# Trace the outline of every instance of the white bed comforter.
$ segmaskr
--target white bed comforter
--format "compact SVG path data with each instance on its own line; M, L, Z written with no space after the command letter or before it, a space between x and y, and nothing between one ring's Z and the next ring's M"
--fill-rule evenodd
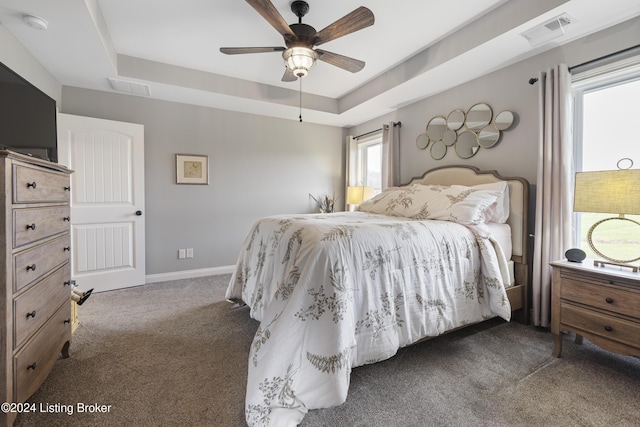
M352 367L379 361L392 357L398 349L427 336L436 336L450 329L496 316L509 320L511 312L504 286L504 278L508 277L506 261L500 249L495 247L483 226L466 226L446 221L416 220L359 212L275 216L262 219L255 224L244 244L226 294L228 299L244 301L250 308L250 315L260 322L250 350L245 410L247 424L251 426L286 426L299 424L309 409L336 406L346 401Z

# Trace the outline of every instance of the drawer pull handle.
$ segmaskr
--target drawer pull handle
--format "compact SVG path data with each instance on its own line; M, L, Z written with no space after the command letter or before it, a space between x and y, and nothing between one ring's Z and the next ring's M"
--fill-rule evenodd
M35 370L36 368L36 362L33 362L33 363L27 366L27 370Z
M64 281L63 286L69 286L71 283L71 281Z
M608 303L611 304L615 301L612 298L608 297L604 300Z
M613 330L613 328L612 327L607 325L608 326L604 326L604 329L608 332L614 331Z
M32 264L32 265L26 267L27 272L28 271L30 270L35 271L36 269L36 264Z
M63 323L66 324L70 323L72 321L69 319L65 319Z
M69 186L65 186L64 189L66 191L71 191L71 187Z
M67 246L63 248L63 251L67 252L65 251L70 251L70 246Z
M35 181L31 183L27 183L27 188L31 188L35 189L36 187L36 183Z
M33 223L29 225L26 225L26 229L29 230L29 229L34 230L36 229L36 225L37 224Z
M36 316L36 312L35 310L31 312L26 314L26 315L27 320L30 316L31 317L35 318Z
M70 221L70 217L68 215L67 217L63 217L63 221Z

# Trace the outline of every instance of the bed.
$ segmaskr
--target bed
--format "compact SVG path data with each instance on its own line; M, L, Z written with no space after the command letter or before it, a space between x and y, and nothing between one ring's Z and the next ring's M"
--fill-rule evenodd
M504 178L494 171L485 172L469 166L453 166L434 169L402 186L386 190L360 206L358 211L327 214L278 215L260 219L252 228L244 243L226 293L227 299L236 304L247 304L251 317L260 322L250 349L245 407L246 422L251 426L294 426L299 424L308 410L341 405L347 398L351 368L391 358L401 347L494 317L527 323L527 224L528 182L521 178Z

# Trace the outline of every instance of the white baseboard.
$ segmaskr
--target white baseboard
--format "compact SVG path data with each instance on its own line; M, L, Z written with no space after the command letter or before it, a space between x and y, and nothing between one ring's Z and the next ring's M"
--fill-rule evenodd
M230 266L226 266L192 270L179 271L175 272L154 274L146 275L145 280L146 284L185 279L208 276L214 275L229 274L233 273L235 266L231 264Z

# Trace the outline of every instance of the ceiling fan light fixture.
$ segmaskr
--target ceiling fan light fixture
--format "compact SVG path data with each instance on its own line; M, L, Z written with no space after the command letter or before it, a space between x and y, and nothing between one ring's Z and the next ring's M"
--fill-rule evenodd
M313 50L306 47L292 47L287 49L283 52L283 56L286 66L292 73L298 77L303 77L308 74L308 70L314 66L319 55Z

